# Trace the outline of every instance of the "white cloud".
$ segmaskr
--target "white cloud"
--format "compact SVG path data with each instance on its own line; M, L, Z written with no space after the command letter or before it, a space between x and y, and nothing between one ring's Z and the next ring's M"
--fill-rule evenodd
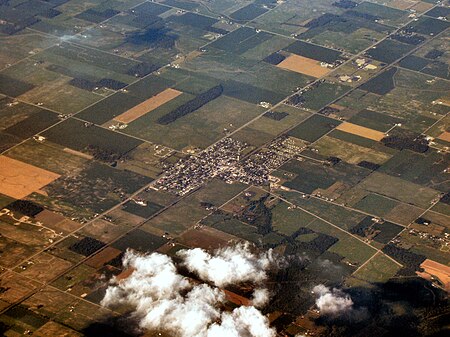
M258 308L265 307L263 306L267 305L270 299L270 294L268 290L264 288L258 288L254 290L252 297L252 305Z
M124 267L134 270L130 276L121 280L113 279L112 283L107 290L101 305L112 307L118 305L126 305L134 308L133 316L138 320L141 328L168 331L176 336L189 337L275 337L275 332L269 325L268 319L255 306L239 307L230 312L222 311L225 295L220 289L212 287L206 284L195 284L185 277L179 274L175 265L170 257L156 253L146 255L128 251L124 259ZM228 268L233 265L238 276L232 276L233 283L247 281L259 282L265 279L265 268L269 265L263 261L257 262L255 258L260 256L252 255L246 245L240 245L234 249L222 249L216 254L221 257L215 260L216 255L210 257L200 250L196 250L195 254L184 253L179 255L188 259L200 256L199 260L195 260L194 267L200 260L200 266L209 265L208 261L213 260L212 265L218 262L224 261ZM229 271L221 272L215 269L220 274L216 277L212 272L198 274L206 280L218 285L231 284L225 278ZM262 288L255 291L253 301L260 306L268 300L268 292ZM237 270L240 266L237 261L243 262L245 270L251 272L253 276L245 276ZM237 258L233 258L233 252L241 256Z
M249 244L239 243L238 245L219 249L212 255L202 249L198 248L187 250L183 250L177 253L184 260L184 264L191 272L195 272L201 279L211 282L220 287L243 282L248 282L259 283L265 280L267 277L266 271L274 261L273 255L271 250L260 254L255 254L251 252Z
M343 292L337 289L331 289L323 285L318 285L313 288L313 293L317 294L316 305L319 309L322 314L331 315L338 315L348 311L352 309L353 303L349 295L344 294Z

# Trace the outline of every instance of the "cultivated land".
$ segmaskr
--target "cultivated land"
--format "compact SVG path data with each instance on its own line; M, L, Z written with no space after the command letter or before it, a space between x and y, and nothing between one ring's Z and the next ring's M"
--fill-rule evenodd
M278 64L278 68L279 67L304 74L310 76L317 78L321 77L329 73L331 69L320 65L320 62L316 60L304 57L297 55L290 55L284 60Z
M441 283L446 290L450 290L450 267L428 259L421 264L421 269L422 267L424 271L423 273L430 275L428 276L423 276L425 277L438 278Z
M337 130L339 130L359 136L377 141L379 141L383 139L386 135L384 133L364 127L357 125L351 123L345 122L336 127Z
M264 309L280 337L307 334L325 336L438 335L449 312L450 212L450 122L448 96L450 89L449 4L427 0L285 0L191 0L45 1L0 1L0 336L131 336L114 323L129 307L107 309L99 305L114 274L125 280L133 271L123 269L121 259L128 248L142 253L160 252L176 258L178 250L198 247L209 250L248 240L260 251L271 249L284 257L285 265L279 271L271 271L267 284L272 298ZM344 323L317 317L313 287L319 284L335 287L350 295L358 312L368 312L361 321ZM249 302L251 289L245 284L226 288L227 308ZM163 331L144 331L143 336L177 337Z
M0 193L18 199L24 198L30 194L37 191L60 177L61 176L57 174L4 156L0 156L0 178L1 182Z
M441 134L438 138L444 141L449 142L450 142L450 132L445 132Z
M150 112L155 109L182 94L180 91L169 88L134 107L128 110L122 114L114 118L115 121L121 122L127 124Z

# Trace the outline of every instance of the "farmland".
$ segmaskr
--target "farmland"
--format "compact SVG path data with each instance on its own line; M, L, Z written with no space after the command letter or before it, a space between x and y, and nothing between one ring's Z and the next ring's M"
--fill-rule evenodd
M219 310L207 329L242 309L254 308L275 331L266 336L437 336L444 332L444 318L448 316L450 248L450 154L450 10L447 2L430 0L153 0L45 0L0 1L0 336L137 336L183 337L204 335L172 330L161 321L150 329L138 327L141 315L129 302L107 307L102 300L115 279L127 285L138 274L133 266L122 264L128 251L145 260L154 251L168 256L179 276L195 286L226 292L225 300L210 307ZM262 281L220 284L189 268L179 251L200 248L214 256L216 249L234 246L249 241L249 254L271 255ZM312 290L319 285L351 304L338 313L329 314ZM269 301L257 309L251 293L255 290L269 290ZM184 310L190 288L176 294ZM235 335L255 335L246 326ZM167 317L183 316L168 307ZM189 327L198 317L190 313ZM233 266L233 274L239 275L239 266Z

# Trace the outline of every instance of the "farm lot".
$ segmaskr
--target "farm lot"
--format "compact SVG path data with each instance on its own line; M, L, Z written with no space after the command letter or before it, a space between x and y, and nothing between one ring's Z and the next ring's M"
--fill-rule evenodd
M10 96L19 98L23 101L33 104L41 103L42 106L64 114L74 113L94 103L102 98L102 96L89 91L78 88L69 84L71 77L51 70L45 67L45 62L40 63L32 59L25 59L6 69L2 72L1 76L10 81L10 85L3 91L1 86L0 91Z
M350 123L346 122L337 126L336 129L363 137L378 141L385 137L385 134L381 132L364 127Z
M133 121L147 113L155 109L173 99L182 93L178 91L173 89L167 89L162 92L126 111L120 115L115 117L114 120L127 124Z
M349 263L360 265L365 262L375 253L375 249L372 248L347 233L341 231L320 220L316 220L309 224L307 228L311 229L317 232L332 236L339 240L327 250L330 252L335 253L345 258L345 260L351 262Z
M421 265L421 269L422 267L424 269L424 273L427 274L432 277L437 277L442 283L445 289L448 291L450 290L450 268L446 265L441 264L436 262L429 259L427 259Z
M309 198L307 199L303 198L301 194L296 192L290 192L280 191L278 194L299 207L327 221L344 230L348 231L359 223L365 216L365 215L353 210L315 198Z
M289 56L283 61L277 65L278 67L297 72L310 76L317 78L321 77L329 73L331 69L321 66L319 61L305 57L293 54Z
M330 131L339 125L341 122L324 116L318 115L313 115L311 118L307 119L296 127L289 131L289 135L306 141L313 142L317 140Z
M61 201L98 213L105 211L121 201L124 196L127 196L151 182L151 178L146 177L129 171L122 171L97 162L92 162L84 169L76 175L63 177L58 181L45 187L48 195ZM92 186L97 187L92 190Z
M197 191L188 197L178 202L170 208L145 223L143 229L152 233L162 233L167 232L173 235L179 234L191 227L201 220L211 212L211 210L206 209L212 205L217 207L231 199L245 189L245 185L239 183L233 184L227 184L222 181L214 179L209 182L204 188Z
M302 105L305 108L313 110L318 111L326 106L350 90L350 86L328 82L323 82L311 89L302 94L305 101Z
M8 157L2 155L0 158L0 179L2 182L0 188L0 193L18 199L24 198L33 192L37 191L60 177L60 175L34 166Z
M299 209L294 208L285 202L282 201L275 206L275 207L271 209L272 213L272 224L274 231L280 234L288 236L292 235L296 232L302 227L307 227L309 223L316 219L314 216L307 213Z
M392 31L393 27L384 26L380 24L378 25L371 22L366 22L363 26L359 20L355 20L353 31L348 32L345 24L340 32L335 26L330 26L331 29L325 30L323 28L319 28L318 32L312 32L308 31L300 36L304 37L313 35L312 36L310 41L323 46L332 47L336 49L342 49L350 53L356 54L372 45L374 41L380 40L385 37L386 32ZM353 18L345 17L346 20L351 20Z
M33 335L39 337L54 336L61 335L69 337L81 337L82 335L74 330L52 321L49 321L49 322L45 324L33 333Z
M67 120L42 133L42 135L51 141L65 147L68 147L75 150L89 153L87 148L92 147L96 149L100 149L109 153L114 153L120 156L122 156L144 142L94 125L86 127L84 122L74 119L67 119Z
M398 68L393 78L395 87L387 93L381 96L370 94L360 94L360 92L354 92L342 98L336 104L345 106L352 109L356 109L360 111L357 115L351 118L349 122L362 125L383 132L393 127L395 123L400 123L401 127L412 131L420 133L430 127L448 112L448 108L443 104L433 104L432 101L438 101L444 97L448 91L448 83L444 80L420 73Z
M161 144L177 150L181 150L188 147L201 148L205 148L225 135L225 129L232 131L263 112L264 108L227 96L223 95L209 102L197 110L176 120L168 125L162 125L154 122L161 116L175 109L177 105L182 103L175 104L187 94L184 94L171 101L136 120L129 125L124 132L146 139L157 144ZM172 136L167 137L168 133Z
M0 287L7 290L0 294L0 299L2 304L2 309L7 307L9 304L13 304L19 302L38 287L40 283L34 280L31 280L16 273L12 271L6 271L1 275L0 282Z
M50 46L56 42L56 38L44 35L39 33L28 31L23 31L13 35L0 36L0 69L5 67L6 65L15 63L24 58L29 56L31 52L36 53Z
M323 13L340 14L344 11L338 7L332 6L331 7L329 1L315 1L314 3L300 2L286 2L262 16L257 18L255 23L258 28L266 29L283 35L288 36L292 33L298 33L306 30L303 26L309 21L319 17Z
M183 245L194 248L202 248L208 250L217 249L221 247L226 247L232 242L237 242L243 240L237 237L215 229L211 227L205 227L190 229L179 236L178 241Z
M382 173L374 172L359 184L358 184L357 188L381 194L399 201L412 204L418 207L425 209L429 207L431 201L439 194L436 190L409 182L399 178L390 176Z
M292 160L280 167L281 170L291 172L297 176L294 179L283 184L283 185L297 190L301 192L310 194L319 190L325 190L336 184L341 184L341 193L357 183L362 179L369 174L369 171L341 162L333 166L328 166L306 159L301 161ZM304 178L308 176L308 180Z
M358 284L362 281L363 282L373 283L380 282L384 282L388 280L395 275L400 268L400 266L394 263L392 260L381 254L378 254L373 258L364 266L355 273L353 274L353 278L348 279L347 282L352 285Z
M303 121L310 116L310 113L302 109L286 105L280 105L256 120L249 125L252 129L256 130L275 136ZM283 117L280 119L281 115Z
M70 268L73 264L70 262L43 252L34 257L26 262L27 266L26 269L22 268L16 268L16 271L21 275L40 282L46 282L52 279L65 271Z

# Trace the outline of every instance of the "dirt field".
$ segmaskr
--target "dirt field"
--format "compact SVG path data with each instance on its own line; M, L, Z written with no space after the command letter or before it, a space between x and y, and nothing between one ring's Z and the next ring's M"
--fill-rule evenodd
M21 199L33 192L40 189L60 177L60 175L25 163L5 156L0 156L0 193L17 199Z
M4 273L0 279L0 287L3 289L7 289L0 294L0 306L3 301L11 304L16 302L20 300L28 294L39 286L39 284L37 281L28 279L12 271L8 271Z
M390 6L396 8L403 10L407 9L417 4L420 1L404 0L395 0L389 3Z
M423 211L423 209L416 207L412 205L400 203L387 213L384 218L390 221L393 221L406 226L413 221L418 218Z
M36 215L35 219L43 223L47 227L54 230L59 233L61 232L66 235L80 228L83 224L78 223L63 216L57 213L55 213L49 210L44 210Z
M447 106L449 106L450 108L450 96L445 96L447 97L444 97L438 100L440 103L441 104Z
M433 5L432 3L428 3L424 2L420 1L422 2L419 2L414 6L411 8L413 9L420 13L428 10L433 7Z
M141 103L118 116L114 120L119 122L126 123L126 124L131 122L151 111L157 108L167 102L183 93L174 89L169 88Z
M450 132L445 132L441 134L441 135L437 138L448 142L450 142Z
M177 59L172 63L174 64L180 64L191 61L195 58L201 55L202 53L201 51L197 50L190 52L189 54L184 57L181 57Z
M126 269L119 274L115 276L117 281L121 281L129 277L133 273L135 269L133 268L128 268L130 269Z
M227 300L239 306L247 306L251 305L251 301L248 299L233 292L223 289L222 290L225 294Z
M426 275L422 274L427 274L438 278L444 285L445 290L450 293L450 267L439 263L429 259L427 259L422 263L420 267L424 269L426 271L423 273L419 273L419 275L427 279Z
M66 219L65 217L59 214L52 212L48 210L43 210L42 212L38 213L35 217L36 220L40 221L46 225L49 225L54 227L59 223Z
M118 256L121 252L121 251L112 247L106 247L106 248L90 258L86 261L86 265L87 265L94 268L99 268L101 267L108 262Z
M346 109L346 107L336 104L331 104L330 107L338 110L342 110Z
M218 249L216 248L227 246L230 240L240 240L234 236L214 229L209 227L204 227L202 228L189 230L181 235L179 238L180 243L187 246L193 247L197 247L209 250L212 249Z
M45 282L49 281L55 277L62 273L72 266L72 263L63 259L56 257L46 253L43 253L38 256L32 259L31 264L29 264L25 270L21 272L21 275L40 282Z
M278 67L311 76L318 78L323 76L329 73L333 69L326 68L321 66L319 61L297 55L291 55L283 61L277 65Z
M354 124L346 122L343 123L336 127L336 129L349 133L359 136L377 141L379 141L385 137L385 134L382 132Z
M32 334L37 337L57 336L62 337L82 337L83 335L69 328L55 322L51 321L50 321L44 325Z

